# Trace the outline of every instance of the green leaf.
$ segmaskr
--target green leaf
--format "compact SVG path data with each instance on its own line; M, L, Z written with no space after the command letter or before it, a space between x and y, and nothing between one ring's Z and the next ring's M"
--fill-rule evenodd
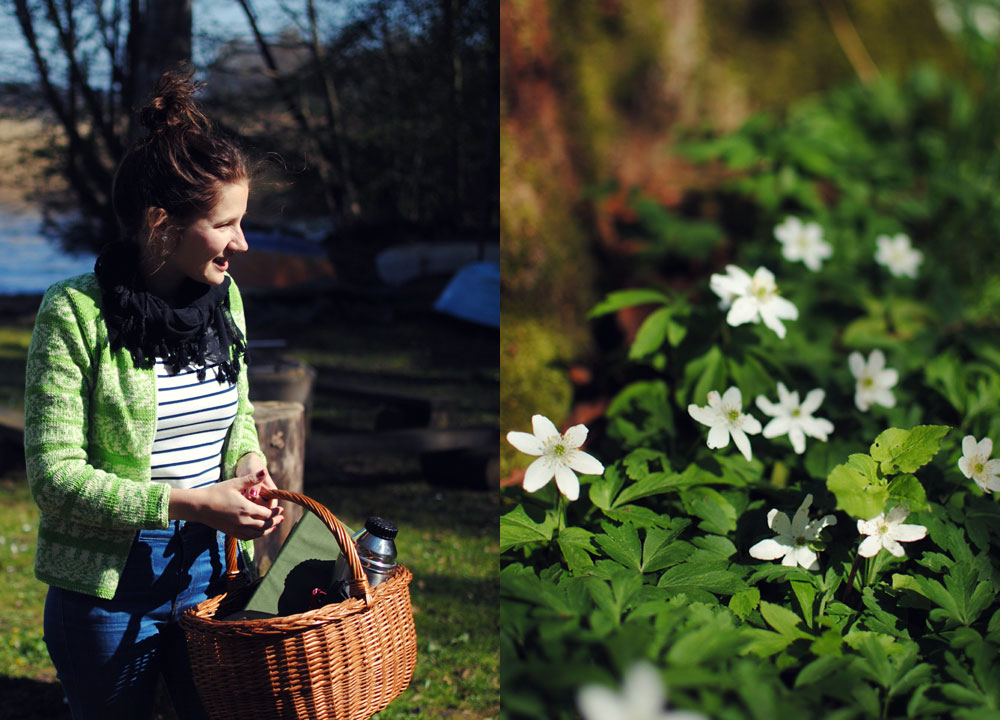
M805 581L792 579L790 584L798 602L807 627L812 628L813 622L813 605L817 593L817 589L813 583Z
M729 609L743 621L758 607L760 600L760 591L756 588L750 588L747 590L733 594L730 599L728 605Z
M913 474L904 474L893 478L889 483L888 488L889 498L896 500L900 504L904 504L912 511L920 511L929 509L925 488Z
M889 498L888 489L879 483L874 460L867 455L859 454L852 454L847 463L836 466L827 477L827 488L837 497L837 508L858 519L870 519L884 511Z
M636 360L652 353L660 348L666 340L668 329L672 314L672 310L669 306L658 309L649 315L639 327L628 354L629 359Z
M800 617L792 611L782 606L764 601L760 601L760 612L762 617L774 630L783 635L795 639L807 638L810 637L796 626L803 621Z
M645 573L658 571L682 561L689 553L677 558L678 552L670 550L682 530L688 525L687 519L679 519L668 529L655 527L647 529L643 545L641 571Z
M699 523L699 528L718 535L725 535L736 530L737 512L730 502L716 490L708 487L696 487L683 492L681 497L689 514L701 518L703 522Z
M670 472L658 472L649 475L624 489L614 501L612 508L638 499L681 489L688 486L688 483L681 474Z
M797 639L794 637L767 630L755 628L743 629L743 635L749 641L743 649L742 654L752 653L762 658L770 657L784 650Z
M712 593L724 595L732 595L747 589L746 585L738 575L726 569L709 566L705 563L694 560L690 560L665 571L656 586L677 591L682 591L689 588L705 590Z
M663 447L675 431L669 393L666 384L661 380L633 381L613 398L607 409L608 422L608 436L619 443L626 450L641 447Z
M502 552L512 548L550 541L557 524L554 514L548 514L544 520L540 523L533 521L527 514L522 505L518 505L515 509L500 517L500 548Z
M590 484L589 489L589 498L594 505L602 510L607 511L612 507L612 501L624 485L625 479L616 464L606 468L604 475Z
M652 472L662 472L670 467L666 454L661 451L645 448L637 448L629 453L622 461L628 477L633 480L640 480ZM655 469L650 469L650 464L658 465Z
M846 661L842 658L837 656L827 655L828 656L819 657L808 664L798 673L794 682L794 688L798 688L802 686L812 684L836 671L841 669L846 665Z
M596 544L613 560L628 568L640 571L641 565L641 545L636 527L628 523L618 526L605 522L600 523L606 533L593 536Z
M949 426L933 425L921 425L908 430L889 428L880 434L870 448L871 457L878 463L883 474L912 473L930 461L939 450L941 440L950 430Z
M651 289L628 289L615 291L610 293L588 313L587 318L590 319L617 311L626 307L655 303L664 304L671 304L671 299L661 292Z
M590 555L596 554L597 550L591 543L592 533L582 528L576 527L568 527L558 533L557 540L569 570L575 574L594 565Z
M683 380L676 392L676 402L678 406L685 407L690 403L702 406L707 403L707 395L711 390L724 391L726 384L726 362L721 350L718 346L713 346L702 355L689 361L685 367Z

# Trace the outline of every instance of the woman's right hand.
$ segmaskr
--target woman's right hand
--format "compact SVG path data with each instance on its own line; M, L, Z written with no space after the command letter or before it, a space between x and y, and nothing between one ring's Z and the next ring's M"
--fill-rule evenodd
M262 484L263 478L255 475L244 475L201 488L189 489L171 488L169 515L170 519L200 522L240 540L250 540L270 534L284 520L283 509L279 506L271 508L252 501L247 497L254 488Z

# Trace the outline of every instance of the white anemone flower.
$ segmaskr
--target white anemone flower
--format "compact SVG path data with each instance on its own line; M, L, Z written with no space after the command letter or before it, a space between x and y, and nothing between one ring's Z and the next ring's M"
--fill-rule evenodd
M731 265L726 267L726 274L713 274L710 279L710 287L721 299L720 306L729 303L726 321L732 326L738 326L749 322L756 323L762 321L782 339L787 332L781 320L797 320L798 311L794 304L780 296L773 274L766 268L759 266L752 277L741 268Z
M977 442L974 436L968 435L963 438L962 445L963 457L959 459L958 464L960 470L966 477L974 480L984 491L988 492L1000 490L1000 459L989 459L993 448L993 441L987 437Z
M571 427L562 436L553 423L546 417L537 414L532 417L533 434L511 431L506 436L509 443L521 452L538 457L526 470L523 486L526 491L532 493L542 488L554 477L558 489L568 499L573 501L579 498L579 481L574 471L590 475L601 475L605 468L596 458L579 449L587 439L588 429L582 424Z
M708 435L707 446L711 449L727 447L731 436L739 450L749 462L752 458L751 446L747 435L761 433L761 423L755 418L742 412L742 398L740 390L731 386L722 396L716 391L709 392L707 396L708 406L700 407L692 403L688 407L688 412L693 419L711 428Z
M819 570L817 552L810 547L810 543L815 542L824 528L837 523L836 516L829 514L811 522L807 514L813 498L812 494L807 494L791 521L785 513L775 509L770 510L767 517L768 525L778 536L762 540L749 549L749 554L756 559L765 560L782 559L782 565L790 567L800 566L809 570Z
M791 261L801 261L812 271L820 270L822 262L832 256L832 247L823 240L823 231L820 225L814 222L804 223L797 217L791 216L774 228L774 236L782 245L782 254L785 259Z
M894 407L896 401L891 389L897 384L899 376L897 370L885 367L885 357L881 350L874 350L866 361L860 352L852 352L848 359L850 370L856 379L855 402L857 408L863 412L867 411L872 404L878 404L890 408Z
M877 236L876 241L878 247L875 258L877 263L887 268L894 277L907 276L913 278L917 278L917 270L923 259L923 253L912 247L910 238L904 234L896 234L895 236L881 235Z
M583 720L705 720L703 715L694 712L664 709L667 695L666 688L657 670L650 663L640 662L631 666L624 676L621 692L617 692L601 685L586 685L577 692L577 704Z
M910 512L903 506L896 506L891 509L888 514L882 513L870 520L857 520L858 533L867 536L862 542L858 550L859 555L866 558L875 556L883 547L896 557L905 557L905 551L900 543L917 541L925 537L928 529L924 526L913 524L902 524Z
M818 388L809 392L800 404L798 391L789 392L782 382L778 382L777 387L779 402L775 404L761 394L756 399L756 404L761 411L773 418L763 429L763 437L770 439L787 434L796 453L801 455L806 449L806 435L825 442L834 429L833 423L826 419L813 417L813 413L819 408L825 397L825 391Z

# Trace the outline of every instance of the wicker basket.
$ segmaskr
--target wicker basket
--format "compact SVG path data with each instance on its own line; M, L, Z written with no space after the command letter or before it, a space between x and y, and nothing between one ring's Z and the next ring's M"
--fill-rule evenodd
M262 498L293 501L317 514L335 536L353 573L350 599L289 616L253 620L217 620L244 608L253 586L247 585L235 590L238 580L236 540L226 537L226 556L231 590L190 608L179 621L187 636L192 672L206 711L213 720L274 720L278 719L365 720L385 707L408 687L416 662L416 637L408 587L413 575L401 564L383 584L370 589L354 544L344 526L325 507L307 497L283 490L262 490Z

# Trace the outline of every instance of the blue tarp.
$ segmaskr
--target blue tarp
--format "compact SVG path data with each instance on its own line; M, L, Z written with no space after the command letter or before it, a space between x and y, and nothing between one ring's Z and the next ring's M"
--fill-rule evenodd
M500 271L498 263L486 262L467 264L456 273L440 295L434 306L435 310L466 320L487 326L500 328Z

